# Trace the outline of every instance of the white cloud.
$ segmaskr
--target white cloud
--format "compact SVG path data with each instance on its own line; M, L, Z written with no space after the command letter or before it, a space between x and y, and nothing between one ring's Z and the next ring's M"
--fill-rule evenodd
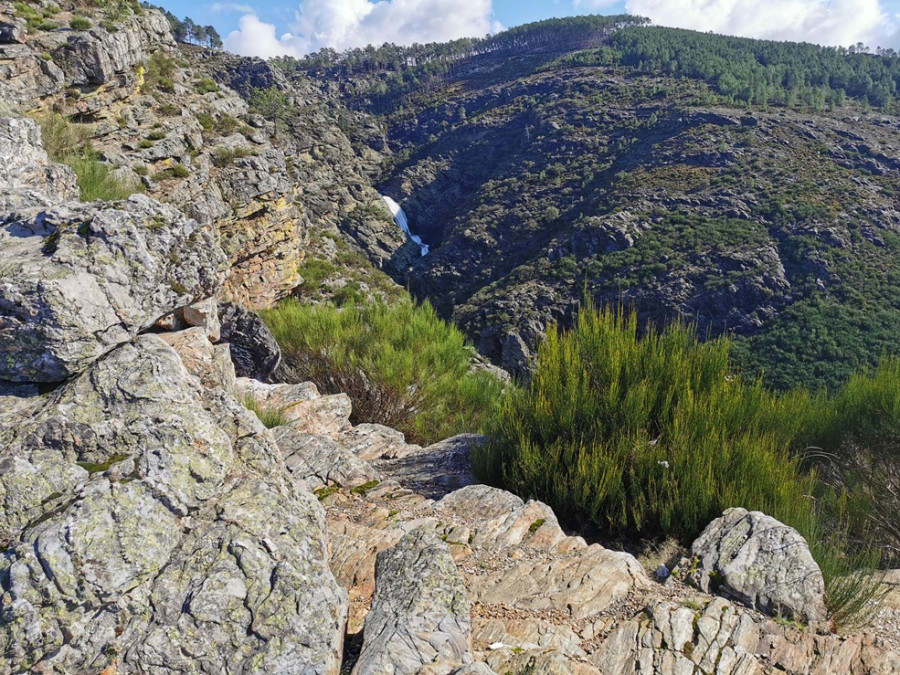
M873 49L877 46L898 46L900 39L896 17L889 16L879 0L627 0L627 12L649 17L657 25L675 26L697 30L767 39L801 41L819 44L848 46L861 42Z
M619 0L572 0L573 7L578 11L592 12L607 9L619 3Z
M309 52L309 46L307 42L288 33L284 34L280 38L276 37L275 26L262 21L254 14L249 14L241 17L239 21L239 29L231 32L224 40L224 46L226 50L246 56L257 56L263 58L268 58L281 55L300 57Z
M492 22L492 0L349 0L302 0L289 32L277 38L275 26L262 21L253 13L240 18L239 29L231 32L225 40L225 48L239 54L266 57L282 54L298 56L327 46L339 50L371 44L378 45L388 42L403 44L441 42L463 37L480 37L498 29L498 25Z

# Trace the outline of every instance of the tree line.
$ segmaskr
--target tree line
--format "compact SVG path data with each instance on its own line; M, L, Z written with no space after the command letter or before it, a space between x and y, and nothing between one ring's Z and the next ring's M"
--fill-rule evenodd
M661 72L674 76L705 80L720 94L733 100L755 105L773 104L791 106L799 102L820 109L827 105L840 105L848 98L877 107L889 107L894 102L900 82L900 58L892 49L879 49L873 55L862 43L849 47L824 47L812 44L750 39L662 27L625 28L610 36L608 45L613 54L605 53L601 57L643 72Z
M703 80L727 100L754 105L806 105L817 109L844 104L847 99L884 109L895 105L900 78L900 55L892 49L879 48L873 53L861 43L847 47L823 47L811 44L749 39L670 28L649 26L646 18L629 15L568 17L526 24L486 38L466 38L443 43L415 44L406 47L389 44L352 49L340 53L329 47L299 60L282 56L277 62L287 71L352 81L359 91L355 103L379 113L392 110L412 93L429 93L470 70L471 61L480 55L555 51L572 52L554 62L555 66L601 65L632 68L637 71Z
M190 17L186 17L182 20L177 18L173 13L161 7L153 5L148 2L143 2L144 7L161 11L169 22L173 36L176 41L186 44L191 44L220 49L223 45L223 41L215 28L211 25L204 26L194 22Z
M342 53L327 47L300 60L282 56L276 60L287 72L303 72L313 76L347 80L362 80L356 103L377 112L390 111L410 93L427 93L437 89L467 70L472 59L485 54L501 55L542 51L563 51L603 44L612 33L625 27L646 24L650 19L629 15L571 17L535 22L482 38L464 38L442 43L415 44L402 46L386 43L379 47L369 46L347 50Z

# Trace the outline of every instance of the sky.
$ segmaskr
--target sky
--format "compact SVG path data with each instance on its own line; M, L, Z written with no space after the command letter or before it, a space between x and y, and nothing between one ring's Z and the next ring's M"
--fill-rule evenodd
M900 49L900 0L301 0L261 3L250 0L163 0L160 4L180 18L188 16L201 25L213 25L225 41L225 48L235 53L266 58L279 55L301 56L328 46L340 51L350 48L389 42L400 44L439 42L462 37L479 37L531 21L583 14L609 14L628 13L649 17L653 24L759 38L810 42L818 44L848 46L861 42L866 46Z

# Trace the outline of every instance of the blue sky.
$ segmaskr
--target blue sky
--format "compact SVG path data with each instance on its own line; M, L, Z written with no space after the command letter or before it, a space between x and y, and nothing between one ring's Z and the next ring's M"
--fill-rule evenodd
M181 18L189 15L196 23L215 26L229 50L242 54L269 57L281 54L300 56L327 46L338 50L370 44L443 41L466 36L478 36L524 23L554 17L588 14L631 13L649 17L656 24L753 37L790 40L847 46L861 42L870 47L890 47L900 50L900 0L401 0L300 0L260 3L249 0L186 0L160 3Z

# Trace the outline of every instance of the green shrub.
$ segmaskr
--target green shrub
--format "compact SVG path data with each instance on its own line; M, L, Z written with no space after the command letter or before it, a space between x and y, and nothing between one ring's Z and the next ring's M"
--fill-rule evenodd
M241 124L237 119L230 115L226 114L222 114L215 118L211 113L201 112L195 115L204 132L214 132L223 136L231 135L241 128Z
M175 165L157 172L153 174L152 178L156 181L161 181L173 178L184 178L190 175L190 170L185 166L181 164L175 164Z
M171 78L165 77L161 77L156 80L156 87L161 91L169 93L174 93L174 82Z
M220 91L216 82L210 78L204 77L199 80L195 85L196 91L201 94L211 93Z
M21 1L17 1L13 3L15 15L20 17L27 18L38 13L33 8L25 2Z
M399 428L410 442L428 443L465 431L478 431L490 416L502 388L496 379L485 373L471 373L470 353L460 332L439 319L429 304L418 306L407 299L392 306L376 303L361 306L302 305L294 300L283 301L276 309L263 311L261 315L276 337L299 380L311 380L325 393L347 392L353 402L353 423L376 422Z
M139 186L118 178L113 174L110 165L93 158L88 154L86 154L66 162L76 172L80 193L80 198L84 201L91 201L97 199L108 201L125 199L133 193L139 190Z
M552 504L563 513L586 515L608 533L692 537L730 505L758 509L778 517L809 509L805 494L812 494L816 478L801 473L798 460L789 455L788 446L811 412L810 397L795 393L778 399L758 383L748 385L730 372L726 339L699 344L690 328L676 324L659 333L651 329L639 340L637 315L608 309L599 312L589 309L582 311L572 332L560 334L552 329L539 350L537 367L528 390L509 395L491 433L495 440L489 451L475 454L480 472L487 477Z
M153 147L153 142L147 139L143 139L138 142L138 147L141 149L145 149Z
M85 146L92 135L92 131L89 125L71 123L68 119L59 114L52 113L35 118L41 128L43 146L52 160L59 161L68 154Z
M112 24L118 24L131 14L135 14L139 15L143 13L140 3L136 1L126 0L94 0L94 5L101 8L106 21Z
M222 135L229 135L234 133L241 127L241 123L237 119L230 115L226 114L221 114L215 124L215 130Z
M44 16L25 2L18 1L13 3L14 12L16 16L25 19L29 31L37 30L44 22Z
M309 258L299 267L298 271L303 279L303 286L313 288L321 286L325 280L339 271L337 267L329 261L316 258Z
M675 536L687 543L726 508L738 506L767 513L796 528L806 538L826 580L827 597L835 622L846 626L866 612L877 586L871 575L853 572L871 567L877 561L864 540L850 540L852 494L827 489L814 471L804 471L800 455L791 452L792 446L804 446L810 429L821 428L832 416L827 399L797 390L778 396L757 382L746 382L730 370L728 340L720 339L700 344L691 328L677 324L658 332L649 327L640 339L636 314L609 309L597 312L588 304L571 331L562 334L551 328L539 350L535 372L527 390L510 390L489 432L491 442L473 452L473 468L485 480L549 503L564 517L588 518L609 534L631 536Z
M235 148L217 148L213 153L212 160L215 165L219 167L224 167L230 165L235 159L245 157L251 154L251 151L243 147L237 147Z
M74 30L89 30L92 26L92 22L88 18L81 16L74 16L70 21L69 26Z
M161 140L165 138L165 133L161 131L154 131L147 135L147 139L151 141L156 141Z
M196 118L202 129L205 131L211 130L215 125L215 118L211 114L202 112L200 113L196 113Z
M900 561L900 493L896 488L900 483L900 359L888 356L875 371L866 370L853 376L848 383L832 400L825 418L807 432L804 439L809 456L819 468L824 480L834 488L846 491L849 501L850 530L857 533L871 527L876 538L884 547L893 563Z
M176 59L159 50L153 54L148 61L144 76L146 85L170 93L174 92L174 83L172 79L178 65Z
M174 116L180 114L181 110L179 106L173 104L167 103L159 104L158 111L160 115L169 117Z

